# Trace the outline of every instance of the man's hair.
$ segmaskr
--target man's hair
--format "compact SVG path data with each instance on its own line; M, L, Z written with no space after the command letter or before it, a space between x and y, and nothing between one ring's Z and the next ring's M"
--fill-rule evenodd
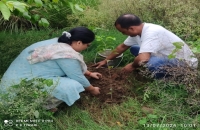
M118 23L122 28L126 28L127 29L131 26L140 26L138 25L142 24L142 22L138 16L131 14L124 14L120 16L119 16L115 22L115 27Z

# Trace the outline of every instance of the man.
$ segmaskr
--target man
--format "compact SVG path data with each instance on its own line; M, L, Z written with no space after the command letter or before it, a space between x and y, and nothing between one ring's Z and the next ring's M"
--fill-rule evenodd
M198 62L197 58L194 57L194 55L186 43L173 33L162 27L161 26L149 23L143 23L136 15L130 14L125 14L118 17L118 18L115 22L115 26L118 31L125 35L128 35L127 39L122 44L118 45L114 51L108 56L107 56L105 60L101 61L94 65L97 69L98 68L106 64L107 60L111 60L124 52L128 49L130 48L130 52L135 56L135 58L133 62L126 65L123 69L123 71L127 72L131 72L140 66L141 63L147 63L147 65L148 69L152 72L158 72L153 76L156 78L161 78L165 76L165 71L161 71L161 67L166 65L174 67L175 66L183 65L187 65L193 68L197 68ZM172 56L174 58L170 59L169 60L168 56ZM175 44L179 44L176 47Z

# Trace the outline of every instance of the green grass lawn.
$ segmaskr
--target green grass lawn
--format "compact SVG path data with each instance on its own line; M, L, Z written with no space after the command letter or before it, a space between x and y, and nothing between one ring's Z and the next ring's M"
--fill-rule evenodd
M200 130L199 102L200 98L199 85L194 93L188 92L185 85L177 84L169 82L153 81L140 81L133 77L130 79L134 87L131 89L136 96L135 98L127 97L127 100L120 104L108 104L103 107L99 107L99 103L93 98L81 97L81 99L85 105L81 105L77 103L70 107L67 107L55 115L43 118L35 119L40 122L33 123L38 126L24 126L23 123L18 122L23 125L16 127L14 126L5 126L2 119L6 119L5 115L1 111L0 114L0 129L5 130L14 130L18 129L25 130ZM62 32L61 30L57 31L47 30L45 31L33 31L17 34L10 34L2 32L0 34L0 71L1 77L9 65L20 52L27 46L35 42L59 36ZM126 37L115 30L108 31L102 30L96 33L100 35L116 37L115 46L123 42ZM86 62L93 62L96 52L97 45L102 43L95 41L88 49L83 52ZM124 59L121 65L122 66L131 61L133 58L128 51L124 54ZM17 119L20 120L30 120L28 119ZM11 118L6 120L12 120Z

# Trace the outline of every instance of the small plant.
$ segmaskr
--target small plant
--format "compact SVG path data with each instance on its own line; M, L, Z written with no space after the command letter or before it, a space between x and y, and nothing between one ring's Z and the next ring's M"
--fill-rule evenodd
M170 59L175 58L176 57L176 53L185 45L181 42L175 42L172 44L176 47L175 48L172 52L168 57Z
M96 52L97 50L96 56L94 60L95 63L104 59L109 55L112 53L117 54L119 53L113 48L116 48L117 43L113 41L116 41L116 38L111 36L107 36L99 34L97 35L96 36L96 41L100 44L96 44ZM123 54L122 54L117 57L113 59L108 61L111 66L111 63L113 67L117 67L121 62L123 58ZM93 28L93 30L96 34L97 32L97 30L101 30L101 28Z
M110 50L114 49L115 45L114 46L113 41L117 40L116 39L115 37L100 35L97 35L96 37L96 41L100 42L102 43L98 45L97 50L101 52L102 51L109 49L109 50L112 49Z
M158 116L153 114L148 114L147 117L144 117L142 118L137 122L141 125L145 125L143 126L146 127L148 126L145 126L147 124L151 124L149 123L154 124L159 124L157 123L158 121Z
M0 119L5 120L10 119L14 120L15 119L35 119L40 117L41 119L41 116L49 116L50 113L45 111L44 110L42 106L42 105L44 101L49 95L48 91L45 88L45 86L52 87L50 90L51 92L54 87L51 85L53 85L53 81L48 79L49 80L45 79L38 78L36 79L28 80L24 79L17 85L12 86L8 89L6 93L1 93L0 96L0 107L1 111L0 115Z
M102 34L96 34L96 40L99 44L97 46L97 51L100 52L107 50L113 50L114 49L116 45L114 41L116 41L116 38L111 36L106 36ZM92 30L96 33L99 31L97 30L104 30L104 29L96 27L94 28L93 26Z
M109 75L110 79L113 78L111 76L111 74L110 69L114 67L110 65L109 64L109 60L107 60L107 63ZM110 94L111 98L111 102L113 99L112 95L113 97L112 93L113 95L113 89L111 84L110 90L111 91L107 94ZM112 83L108 83L110 84ZM112 80L110 80L110 81L111 81Z
M200 37L199 39L193 42L194 41L191 41L187 42L191 45L192 49L193 52L196 53L200 53Z

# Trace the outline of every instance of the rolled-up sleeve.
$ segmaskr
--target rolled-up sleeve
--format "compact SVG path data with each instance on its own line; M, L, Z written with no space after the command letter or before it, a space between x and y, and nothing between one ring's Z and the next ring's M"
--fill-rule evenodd
M90 82L88 80L84 75L82 71L82 69L79 61L75 59L57 59L56 61L57 63L63 71L67 76L69 78L73 79L77 81L81 84L84 86L82 87L88 87L90 86Z

